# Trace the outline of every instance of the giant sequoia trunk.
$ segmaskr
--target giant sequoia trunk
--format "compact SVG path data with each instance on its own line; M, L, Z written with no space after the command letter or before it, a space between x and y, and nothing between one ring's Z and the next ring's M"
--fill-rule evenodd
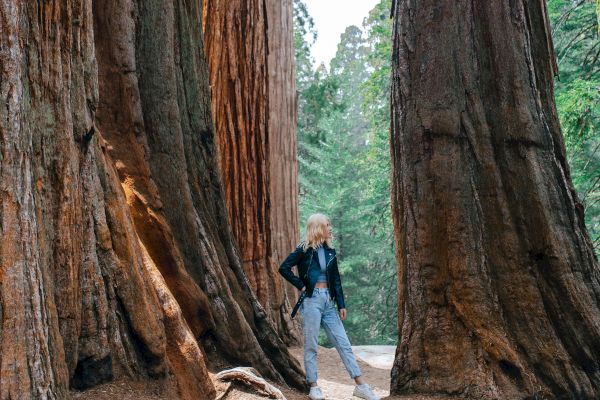
M121 377L161 379L174 396L193 399L213 397L215 392L206 369L213 358L233 364L253 365L267 377L301 387L305 385L301 368L291 357L245 277L229 224L217 165L201 25L201 5L197 2L111 0L103 2L28 2L11 0L0 2L0 66L0 91L4 105L0 110L1 245L0 250L0 398L67 398L69 387L84 388Z
M298 294L297 288L281 278L278 272L279 265L297 245L299 240L299 223L298 219L299 209L297 146L296 128L297 124L297 111L294 60L295 59L293 29L293 0L267 0L268 50L268 87L269 91L268 132L270 176L269 189L270 221L271 233L270 276L273 283L269 302L271 306L271 314L278 325L280 334L288 344L296 344L301 337L301 330L298 319L292 321L289 316L291 310L290 303L295 304Z
M233 233L240 250L244 270L261 304L276 324L279 334L289 343L298 343L299 330L289 317L290 307L285 283L278 272L278 265L295 246L298 238L297 201L297 173L295 125L295 95L293 61L292 0L208 0L204 3L206 46L212 92L212 104L222 179Z
M399 279L399 340L392 376L392 393L427 392L469 395L475 398L570 398L585 399L600 398L600 273L584 223L583 214L571 182L552 92L556 67L544 1L469 1L397 0L395 4L392 98L393 213L398 243Z

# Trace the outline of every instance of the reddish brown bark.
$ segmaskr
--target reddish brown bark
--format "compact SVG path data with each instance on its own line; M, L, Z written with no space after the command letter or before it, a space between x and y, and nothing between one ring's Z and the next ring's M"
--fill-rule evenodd
M206 47L212 93L212 106L221 172L228 210L234 236L239 246L244 269L262 305L267 302L267 281L265 267L270 249L270 210L267 206L270 172L269 167L267 122L268 110L266 16L264 0L242 1L209 0L204 3Z
M392 103L393 214L398 244L399 340L392 376L392 393L422 392L455 394L476 398L598 398L600 394L600 272L584 223L580 205L572 185L553 98L553 78L556 71L545 2L534 0L503 2L409 1L395 1Z
M268 78L269 100L268 124L270 169L269 202L270 207L271 247L270 268L269 275L271 291L270 302L272 310L271 314L279 327L279 331L289 344L297 343L301 335L301 329L298 320L290 320L290 303L295 304L299 291L292 285L282 279L278 271L279 265L295 247L299 241L299 226L297 140L296 128L297 124L297 111L294 60L293 23L293 0L267 0L268 51Z
M100 131L94 124L98 100L97 70L91 1L64 3L4 2L0 4L2 44L2 98L8 106L2 108L1 142L2 154L2 227L1 266L1 353L0 398L68 398L68 387L81 389L120 377L161 379L166 390L178 391L183 398L214 395L214 389L207 373L202 353L183 319L179 307L157 273L154 263L139 240L125 197ZM172 381L167 372L178 368L171 361L184 349L186 357L177 361L195 380L185 379L178 373Z
M290 355L252 291L243 272L228 220L217 164L211 115L207 68L204 56L200 4L184 2L111 0L100 4L85 0L66 3L9 1L0 2L0 91L4 106L0 110L0 228L3 234L0 249L0 398L68 398L70 388L84 388L117 378L158 379L170 397L211 398L215 393L206 364L221 363L252 365L267 377L304 388L303 372Z
M244 270L259 301L276 324L279 333L289 343L298 342L298 330L289 317L290 307L283 281L277 271L278 265L297 242L298 231L297 212L297 169L295 155L295 106L294 102L292 8L291 1L279 2L262 0L246 1L209 0L204 3L206 46L212 92L212 103L221 172L232 230L240 249Z

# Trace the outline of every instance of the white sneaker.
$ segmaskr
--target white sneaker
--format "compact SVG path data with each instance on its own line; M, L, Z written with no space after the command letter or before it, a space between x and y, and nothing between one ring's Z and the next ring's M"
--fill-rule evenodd
M325 400L325 398L322 392L320 387L316 386L311 386L310 390L309 397L311 400Z
M371 386L365 383L366 384L356 385L353 392L353 396L355 396L363 399L372 400L380 400L380 399L373 391Z

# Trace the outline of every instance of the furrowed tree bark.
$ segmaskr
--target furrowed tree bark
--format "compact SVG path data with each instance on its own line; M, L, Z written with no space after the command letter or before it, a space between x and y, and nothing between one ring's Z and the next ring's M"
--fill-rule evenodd
M206 47L212 93L212 104L223 185L231 224L235 239L239 245L243 266L252 287L261 303L268 309L268 274L266 268L270 251L270 209L267 204L270 176L268 150L268 110L266 18L264 0L242 1L208 0L204 2Z
M94 4L93 10L100 100L96 111L96 124L107 143L106 147L116 168L137 233L152 273L152 282L158 287L165 314L165 328L171 334L167 338L167 354L171 368L178 380L181 397L194 398L198 396L198 386L210 383L204 363L197 362L205 357L195 338L216 327L208 297L188 271L164 211L163 195L154 178L164 172L178 186L180 193L188 193L185 173L153 169L153 164L167 162L156 154L169 155L171 164L183 165L181 147L183 135L211 135L211 121L203 113L211 100L205 90L202 97L202 76L207 74L202 69L202 53L189 50L202 40L201 33L192 29L199 12L198 6L187 8L180 4L175 6L158 1L141 6L128 0L115 0ZM148 129L149 118L145 115L157 101L172 114L166 125L171 132L159 149L148 146L157 124ZM188 81L188 91L201 93L196 104L187 105L185 101L172 94L177 93L180 80ZM146 26L156 22L156 13L161 14L164 29L154 34L140 35ZM155 87L150 74L142 74L149 64L161 69L160 80L164 85ZM184 111L198 123L193 133L182 129L189 122L175 114ZM181 62L178 55L184 53L191 59L192 67L184 71L176 71ZM163 49L159 54L145 41L150 41ZM153 92L143 93L149 84L153 86Z
M150 169L157 187L166 219L171 227L187 270L209 298L214 324L202 337L203 348L214 357L225 357L229 363L236 365L240 363L253 366L267 378L302 388L306 385L301 367L289 352L253 292L243 270L228 218L216 155L215 136L211 118L208 88L208 71L205 62L201 26L202 10L179 1L171 12L169 3L159 3L160 8L146 2L139 6L139 12L144 18L138 28L140 41L136 53L143 61L138 63L142 109L150 154ZM179 29L177 34L162 30L163 40L154 27L172 23Z
M584 225L583 211L572 185L553 97L553 77L557 73L545 3L537 0L499 2L437 1L398 0L394 2L392 105L393 214L398 245L399 341L392 373L391 394L415 392L457 394L480 399L535 398L586 399L600 397L600 270Z
M298 319L293 320L289 317L291 310L290 303L295 304L299 294L297 288L281 278L278 272L279 265L299 243L298 175L297 146L297 112L295 79L293 25L293 0L267 0L268 66L268 98L269 102L268 119L270 177L269 194L271 239L271 262L269 276L272 289L270 293L271 314L279 327L279 331L288 345L301 343L301 327Z
M5 107L1 111L1 210L2 244L1 249L0 347L1 351L0 399L33 398L62 399L69 397L69 388L82 389L121 377L162 379L166 390L178 389L182 398L210 397L216 393L207 373L203 356L169 291L158 277L153 263L139 239L121 186L101 133L93 124L99 99L92 2L53 3L11 2L0 3L2 45L0 90ZM178 351L184 356L177 360L194 380L184 381L180 374L170 379L171 355Z
M66 3L0 1L0 90L4 107L0 107L0 228L2 235L0 250L0 398L69 398L69 389L83 389L118 378L160 379L170 396L193 399L214 397L215 391L205 365L212 360L255 366L265 377L304 388L305 384L301 368L292 358L256 299L243 272L228 221L216 156L199 3L113 0L100 4L85 0Z
M295 103L293 61L292 3L261 0L243 1L208 0L204 3L206 46L212 92L212 110L214 117L221 173L231 226L242 257L244 270L259 301L273 321L280 336L288 343L299 343L299 328L289 317L290 307L284 282L277 270L280 262L295 246L298 234L297 209L297 162L295 158Z

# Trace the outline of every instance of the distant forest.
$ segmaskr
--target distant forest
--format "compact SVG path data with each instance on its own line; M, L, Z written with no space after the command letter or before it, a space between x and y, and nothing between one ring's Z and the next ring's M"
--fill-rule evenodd
M335 244L339 251L349 313L346 325L353 344L395 344L397 339L397 299L395 245L390 207L390 151L389 147L391 52L392 21L390 17L391 0L382 0L365 18L361 27L349 26L341 37L336 55L328 66L315 64L310 54L310 47L318 34L306 6L302 0L294 2L295 24L296 81L299 94L298 133L301 225L312 212L323 212L333 219ZM552 0L547 3L560 76L555 82L555 97L574 185L585 210L585 219L596 253L600 254L600 44L598 37L598 16L595 1ZM323 344L328 340L322 335Z

